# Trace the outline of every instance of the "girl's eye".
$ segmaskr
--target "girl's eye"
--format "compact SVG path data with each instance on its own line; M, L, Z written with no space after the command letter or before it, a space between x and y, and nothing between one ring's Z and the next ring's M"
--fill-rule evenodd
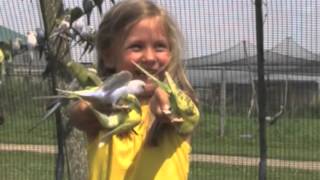
M129 50L130 49L133 51L140 51L142 49L142 45L136 44L132 44L134 45L129 46Z
M156 51L160 52L167 51L168 50L168 46L166 44L160 43L156 45Z

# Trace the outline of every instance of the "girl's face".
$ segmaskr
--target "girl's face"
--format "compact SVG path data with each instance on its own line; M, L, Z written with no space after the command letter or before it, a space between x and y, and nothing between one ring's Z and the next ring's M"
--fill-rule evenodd
M168 39L160 19L161 18L155 17L151 18L147 18L140 21L132 27L127 36L120 51L120 56L115 65L116 67L116 71L127 70L133 73L134 79L140 79L146 82L145 91L145 95L152 95L155 89L155 86L152 81L133 65L131 62L135 61L134 62L143 66L146 70L160 79L163 79L165 70L171 58L170 55L170 47Z

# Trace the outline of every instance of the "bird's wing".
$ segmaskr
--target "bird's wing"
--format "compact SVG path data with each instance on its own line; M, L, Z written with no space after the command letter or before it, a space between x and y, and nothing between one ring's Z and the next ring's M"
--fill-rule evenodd
M110 136L115 135L122 133L127 132L130 130L132 130L135 126L139 124L139 122L126 122L122 124L111 130L107 132L101 136L100 141L104 141L110 137Z
M111 92L116 89L123 86L129 82L132 78L132 74L128 71L122 71L118 73L117 73L106 79L103 83L102 87L103 91L107 91Z

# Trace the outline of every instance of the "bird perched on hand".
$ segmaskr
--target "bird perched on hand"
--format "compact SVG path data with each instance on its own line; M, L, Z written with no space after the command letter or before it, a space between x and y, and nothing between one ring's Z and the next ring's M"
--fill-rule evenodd
M180 89L177 86L168 72L165 72L165 76L167 81L167 83L162 82L155 77L144 69L139 65L134 62L132 63L150 78L162 89L167 93L169 94L169 102L170 108L164 111L163 114L165 114L171 121L171 122L176 124L176 126L175 126L180 134L187 134L192 132L195 126L198 122L200 117L199 111L197 107L194 103L193 100Z
M135 96L131 94L126 94L128 95L121 96L118 102L119 107L120 106L127 106L127 109L125 109L118 111L113 112L108 115L97 111L90 103L88 107L92 110L96 117L99 122L105 129L102 136L100 136L100 141L105 142L109 137L113 135L122 133L127 132L135 127L141 121L142 117L142 113L140 104L139 100Z
M145 81L139 80L132 80L132 74L128 71L122 71L115 74L103 82L102 86L97 86L82 90L74 91L56 90L60 93L67 98L76 98L84 100L89 103L89 107L93 112L102 126L106 129L105 134L99 139L104 142L109 137L115 134L126 132L131 129L138 124L141 120L141 109L140 104L138 100L135 95L138 95L144 92ZM107 115L100 112L94 108L96 106L111 107L112 113Z
M57 89L57 91L67 98L80 98L88 101L94 103L102 105L111 105L115 108L118 108L117 103L120 97L125 96L128 94L138 95L144 92L144 88L145 84L142 80L132 80L132 74L128 71L122 71L115 74L109 78L105 80L101 86L91 87L92 88L76 91L70 91Z

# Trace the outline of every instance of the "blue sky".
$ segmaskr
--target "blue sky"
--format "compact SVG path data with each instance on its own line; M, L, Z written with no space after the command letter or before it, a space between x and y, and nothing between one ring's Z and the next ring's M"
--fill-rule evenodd
M240 41L245 40L255 44L255 13L253 0L153 0L164 6L178 23L185 37L186 52L184 57L195 57L214 53L225 49L236 44ZM320 6L320 1L316 0L264 0L267 4L264 8L264 13L267 14L265 22L264 36L266 48L270 48L288 36L290 36L297 42L309 50L320 54L320 36L319 32ZM40 26L39 7L38 1L34 0L14 0L10 1L4 0L0 0L0 24L13 29L23 34ZM81 6L81 0L65 0L66 7ZM95 8L92 18L96 25L100 22L100 18ZM105 0L104 9L105 10L111 7L111 3Z

